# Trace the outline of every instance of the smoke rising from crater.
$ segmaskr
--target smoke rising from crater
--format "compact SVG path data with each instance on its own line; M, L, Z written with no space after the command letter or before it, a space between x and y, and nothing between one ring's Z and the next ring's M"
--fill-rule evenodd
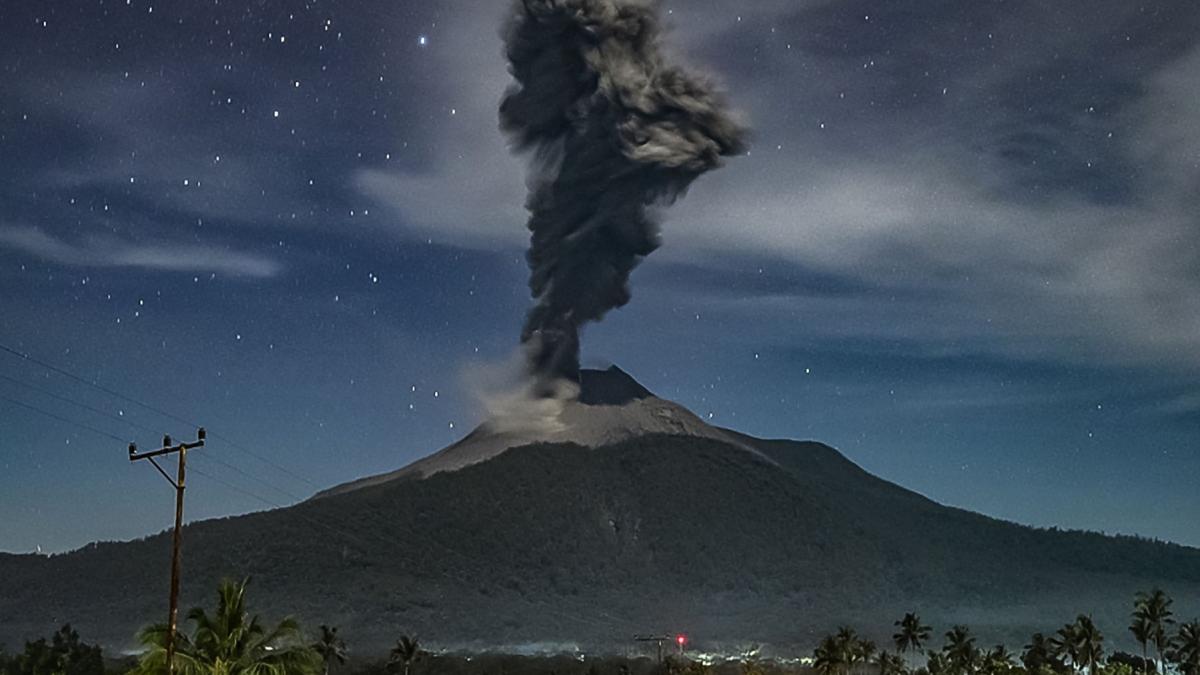
M516 151L530 154L528 208L530 288L536 304L528 314L522 335L530 373L537 381L578 380L580 328L630 301L629 276L642 259L659 246L659 225L651 209L677 200L698 176L721 165L722 157L743 152L745 132L711 84L703 78L665 62L659 50L660 29L656 3L646 0L517 0L504 32L506 53L515 82L504 95L500 107L500 124Z

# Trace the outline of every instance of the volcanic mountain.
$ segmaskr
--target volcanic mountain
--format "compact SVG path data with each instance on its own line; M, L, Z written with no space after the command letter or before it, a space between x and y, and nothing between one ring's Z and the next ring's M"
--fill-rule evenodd
M623 651L633 633L685 631L700 645L768 644L809 650L821 634L847 623L883 643L898 615L915 610L938 629L967 623L986 640L1004 640L1016 648L1034 631L1048 632L1080 613L1091 613L1111 642L1122 643L1133 593L1160 585L1173 594L1179 613L1200 612L1200 549L1128 537L1034 529L943 506L870 474L821 443L760 439L708 425L680 405L658 398L619 369L582 372L579 399L564 405L554 426L533 431L490 420L454 445L392 473L338 485L289 508L189 524L185 529L183 607L206 602L219 578L251 576L252 603L268 616L295 615L307 625L337 624L359 654L381 651L402 632L419 634L430 645L483 648L535 644L569 644ZM0 555L0 644L47 633L68 620L87 638L125 647L139 626L162 619L170 536L161 534L137 541L94 544L61 556Z

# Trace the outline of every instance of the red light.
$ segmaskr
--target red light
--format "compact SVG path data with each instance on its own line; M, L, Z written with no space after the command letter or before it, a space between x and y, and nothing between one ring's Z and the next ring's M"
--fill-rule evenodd
M679 645L682 646L686 643L686 638L683 634L676 636L676 640Z

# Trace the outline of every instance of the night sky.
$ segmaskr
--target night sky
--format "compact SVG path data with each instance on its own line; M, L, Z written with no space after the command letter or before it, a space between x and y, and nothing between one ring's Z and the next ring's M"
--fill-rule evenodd
M676 57L713 73L754 131L751 151L701 180L665 216L663 246L633 274L633 301L584 333L584 365L619 364L652 390L720 424L759 436L822 440L872 472L940 501L1023 523L1138 534L1200 546L1200 4L1178 0L956 1L689 0L663 4ZM481 417L465 372L512 357L527 308L523 161L511 155L497 126L496 106L509 80L499 42L504 0L353 2L68 0L4 3L0 31L0 551L57 551L156 532L170 525L173 492L151 466L127 460L126 442L155 447L164 432L190 440L192 422L207 425L211 443L191 455L187 513L194 520L286 505L334 483L399 467L463 436Z

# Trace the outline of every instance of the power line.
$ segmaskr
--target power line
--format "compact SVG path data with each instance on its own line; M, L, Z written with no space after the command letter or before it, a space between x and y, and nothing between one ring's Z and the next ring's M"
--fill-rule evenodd
M98 384L60 367L39 359L0 342L0 351L7 353L40 366L75 381L145 409L197 429L200 425L157 407ZM214 432L213 437L223 441L229 446L239 450L280 471L315 488L320 489L320 485L260 455L230 438Z
M272 484L261 478L247 472L235 465L225 461L211 454L205 455L205 459L213 461L235 472L268 488L284 495L297 502L304 501L302 497L297 496L283 489Z
M229 489L274 508L280 509L285 507L242 488L215 475L193 466L192 471L224 486Z
M22 407L54 419L83 429L123 444L126 440L82 422L68 418L15 399L0 395L0 400ZM204 470L193 467L193 471L223 485L227 488L272 507L282 509L284 506L238 486ZM335 533L347 539L354 539L356 544L368 551L371 547L356 536L316 520L302 513L295 514L310 523L328 531ZM243 471L237 467L211 455L197 455L206 460L213 460L250 478L279 491L283 491L250 474ZM284 492L294 499L301 500L293 495ZM392 543L379 536L380 541Z
M163 410L95 383L59 367L41 360L4 344L0 342L0 351L6 352L59 374L63 376L93 388L171 419L177 422L194 427L199 427L196 424Z
M161 411L154 407L95 384L66 370L39 360L0 343L0 350L12 354L103 392L133 403L149 410L163 414L173 419L182 420L180 417ZM57 399L107 417L157 434L158 431L91 406L57 394L47 389L1 374L0 378L25 386ZM126 440L81 422L46 411L26 403L6 397L0 397L7 401L38 412L52 418L121 442ZM206 457L242 475L290 498L298 503L304 499L211 454ZM201 470L202 475L210 477L232 489L276 508L284 508L278 504L237 487ZM221 434L212 435L256 457L256 454ZM281 466L276 467L316 487L317 485ZM331 529L327 526L308 519L315 524ZM265 463L274 464L260 457ZM193 424L183 419L184 424Z
M321 489L321 485L293 471L258 454L223 434L213 433L213 437L223 441L230 446L241 451L278 470L317 489Z
M0 400L25 408L51 418L124 444L127 440L114 435L77 420L71 419L12 398L0 395ZM228 488L275 508L286 508L281 505L248 491L203 470L193 467L193 471L213 480ZM210 455L202 457L207 460L212 460L232 469L251 479L257 480L276 490L283 491L241 470L237 467ZM307 517L304 518L310 522L348 537L350 535ZM294 499L301 500L293 495L288 494ZM13 379L0 375L6 379Z
M53 398L81 408L115 421L120 422L153 434L160 434L160 430L154 429L125 418L58 394L50 390L0 373L0 378L28 388ZM304 501L301 497L274 485L259 477L253 475L232 464L213 456L207 457L219 463L240 474L290 498L297 502ZM76 425L82 425L82 423L55 416L55 418ZM52 415L52 414L42 410L43 414ZM29 404L19 404L29 408ZM90 430L99 431L86 427Z
M81 422L69 419L15 399L4 396L0 396L0 400L2 400L30 410L65 423L73 425L114 440L120 443L126 443L129 439L124 439Z
M39 392L45 395L111 419L154 434L159 434L162 430L156 430L123 417L103 410L58 394L50 390L0 373L0 378Z

